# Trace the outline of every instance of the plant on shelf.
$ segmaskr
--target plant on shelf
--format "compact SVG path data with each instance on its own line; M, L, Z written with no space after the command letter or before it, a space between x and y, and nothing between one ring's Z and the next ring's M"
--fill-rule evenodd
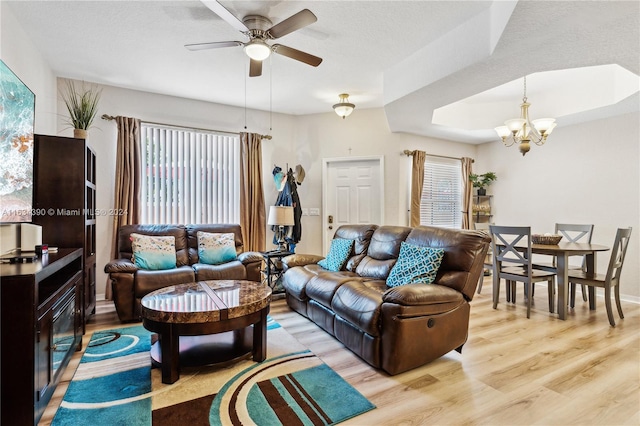
M74 128L74 137L82 138L86 138L86 132L92 124L97 113L98 105L102 92L103 91L95 86L87 87L83 81L79 88L73 80L66 80L65 87L61 94L69 113L67 123Z
M497 175L493 172L488 172L483 174L478 175L473 173L469 174L469 181L473 183L473 187L478 188L477 195L486 195L486 187L490 185L493 181L497 180Z

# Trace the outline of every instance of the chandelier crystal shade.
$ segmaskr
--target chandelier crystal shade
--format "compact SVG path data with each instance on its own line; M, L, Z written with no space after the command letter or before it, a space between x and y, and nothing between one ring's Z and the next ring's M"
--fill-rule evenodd
M348 94L340 94L339 97L340 102L332 106L337 115L343 118L343 119L351 114L355 108L355 106L353 103L349 103Z
M524 92L520 118L516 118L505 121L504 126L499 126L494 129L502 140L505 146L509 147L516 143L519 144L519 149L523 156L530 150L530 142L534 142L535 144L540 146L544 144L548 136L556 126L555 119L551 118L543 118L530 121L528 111L530 105L527 101L526 90L526 75L524 78Z

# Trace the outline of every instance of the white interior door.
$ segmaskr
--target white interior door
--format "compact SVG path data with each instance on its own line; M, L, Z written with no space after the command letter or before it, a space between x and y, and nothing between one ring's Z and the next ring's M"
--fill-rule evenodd
M323 160L323 252L327 253L336 229L340 226L346 224L382 224L384 215L384 203L383 156L375 157L355 157L328 159Z

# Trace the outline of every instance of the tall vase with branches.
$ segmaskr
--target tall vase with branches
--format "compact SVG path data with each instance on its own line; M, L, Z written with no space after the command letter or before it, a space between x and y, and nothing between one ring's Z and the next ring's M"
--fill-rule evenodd
M87 86L83 81L78 87L75 82L67 79L64 88L60 93L64 101L69 114L67 122L70 126L74 128L74 137L82 138L86 138L87 132L93 122L97 113L98 104L103 90L91 85Z

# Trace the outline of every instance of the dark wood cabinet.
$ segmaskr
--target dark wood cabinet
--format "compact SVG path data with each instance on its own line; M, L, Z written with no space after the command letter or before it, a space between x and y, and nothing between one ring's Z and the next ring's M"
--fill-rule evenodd
M15 425L37 424L43 413L74 351L81 349L82 329L81 305L83 277L81 249L62 249L57 253L47 254L30 263L1 264L0 269L1 391L0 424Z
M61 248L79 247L83 248L83 284L81 293L83 326L91 315L95 312L96 290L96 156L83 139L42 135L35 135L34 162L34 214L32 222L42 226L42 243Z

